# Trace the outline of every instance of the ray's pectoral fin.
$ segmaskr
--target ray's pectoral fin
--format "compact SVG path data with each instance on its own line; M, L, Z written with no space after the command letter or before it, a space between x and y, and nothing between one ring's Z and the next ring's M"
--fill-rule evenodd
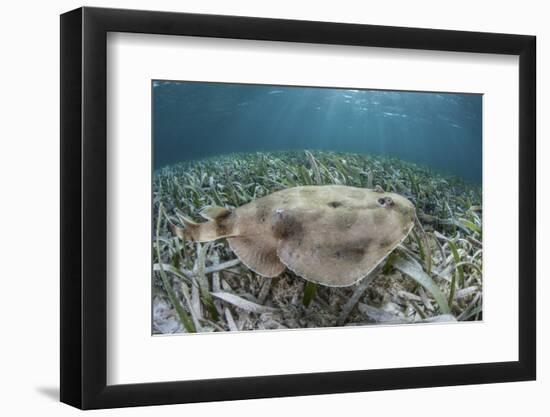
M331 242L306 236L301 239L295 240L291 239L281 240L277 252L280 259L288 268L307 280L331 287L343 287L351 285L363 278L370 272L385 255L384 251L374 242L367 238L355 241L341 242Z
M271 242L264 241L258 238L249 238L242 236L228 238L228 242L232 250L237 256L248 268L265 277L275 277L279 275L284 271L285 267L278 258L276 246Z

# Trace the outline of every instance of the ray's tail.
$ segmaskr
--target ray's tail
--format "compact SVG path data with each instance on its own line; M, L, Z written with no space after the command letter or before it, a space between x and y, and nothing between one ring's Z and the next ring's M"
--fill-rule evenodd
M174 234L183 240L200 241L200 231L201 225L193 221L182 216L181 218L185 227L178 226L170 222L171 229Z
M183 228L171 223L172 232L177 236L184 240L189 240L199 242L207 242L219 239L225 237L229 237L234 236L234 220L232 216L233 211L223 208L214 206L205 208L200 214L204 218L209 221L202 223L197 223L181 215L178 215L184 226Z

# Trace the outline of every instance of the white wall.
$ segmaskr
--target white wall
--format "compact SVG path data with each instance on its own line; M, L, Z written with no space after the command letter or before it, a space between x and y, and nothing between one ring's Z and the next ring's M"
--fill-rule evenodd
M58 274L59 268L58 199L59 52L59 13L81 6L80 2L70 0L43 2L29 0L2 4L1 43L2 62L0 68L2 83L0 106L0 175L2 198L0 206L3 237L0 244L2 295L0 303L3 336L0 345L0 409L4 415L22 415L34 412L49 415L74 415L77 411L57 402L58 382ZM459 2L393 0L389 1L308 1L206 0L198 1L158 0L90 1L85 4L92 6L117 7L350 22L390 25L533 34L538 36L539 189L539 213L550 210L549 192L541 186L549 178L550 168L539 165L550 157L550 147L540 139L548 133L548 122L541 120L545 104L543 100L550 95L548 80L540 76L548 71L550 29L545 18L544 2L534 0L512 1L479 1L463 0ZM550 311L543 303L550 288L546 268L539 266L539 378L537 382L292 398L104 411L93 415L150 415L161 412L165 415L199 414L203 416L272 415L310 413L327 416L349 411L353 413L420 416L442 413L447 416L512 414L542 415L542 410L549 409L547 396L550 389L550 368L548 361ZM539 260L550 251L550 221L539 214Z

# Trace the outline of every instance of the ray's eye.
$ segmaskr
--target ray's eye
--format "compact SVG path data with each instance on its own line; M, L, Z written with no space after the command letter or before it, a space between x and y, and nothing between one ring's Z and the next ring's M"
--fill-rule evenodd
M389 197L378 198L378 202L381 206L386 207L393 206L394 204L393 200Z

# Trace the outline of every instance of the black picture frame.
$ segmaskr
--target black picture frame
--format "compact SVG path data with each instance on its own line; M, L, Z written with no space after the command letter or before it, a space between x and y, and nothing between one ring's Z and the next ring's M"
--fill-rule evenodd
M536 168L536 38L532 36L274 19L96 8L84 7L61 15L61 309L61 401L79 408L86 409L291 396L532 380L536 378ZM106 42L108 32L121 32L277 41L517 55L519 59L519 294L519 361L507 362L334 372L118 385L107 386L107 318L106 307L107 180Z

